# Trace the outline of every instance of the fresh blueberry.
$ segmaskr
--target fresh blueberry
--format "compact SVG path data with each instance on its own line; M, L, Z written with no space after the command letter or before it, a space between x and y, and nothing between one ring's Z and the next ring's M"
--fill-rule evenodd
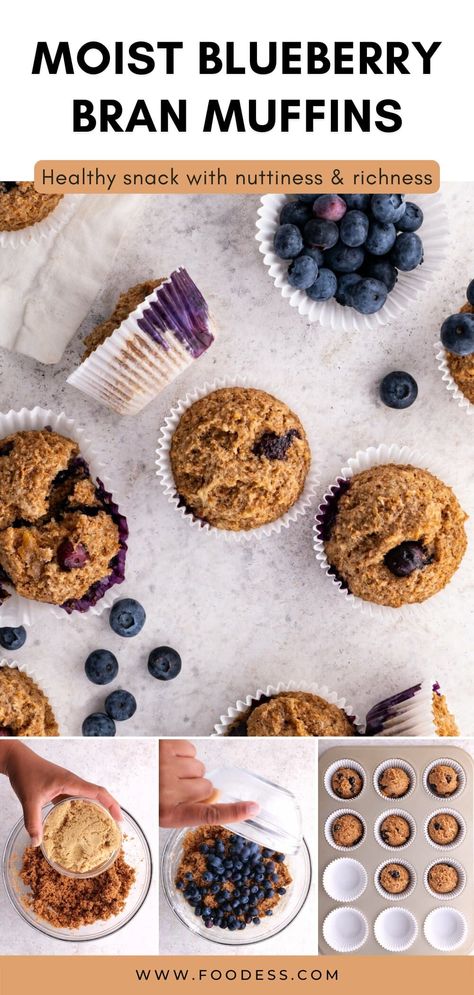
M358 273L346 273L340 275L337 281L337 290L335 296L336 301L343 306L352 306L352 291L361 278Z
M323 194L314 202L313 209L313 214L317 217L329 221L338 222L343 218L347 210L347 204L341 197L336 194Z
M130 719L135 713L137 706L136 699L129 691L118 689L110 693L105 700L105 710L108 716L116 721L124 721Z
M205 924L206 928L213 928L214 923L213 922L211 919L207 918L206 917Z
M274 248L277 255L283 259L289 259L297 257L303 247L303 238L300 230L295 224L283 224L278 227L274 237Z
M432 562L432 557L421 542L409 540L402 543L387 552L384 558L384 562L391 573L398 577L404 577L408 576L416 570L423 569Z
M445 320L441 328L441 340L443 345L449 352L463 356L474 354L474 313L465 312L452 315Z
M416 399L418 394L418 387L414 378L408 373L401 371L394 371L385 375L380 384L380 396L383 403L389 407L397 409L403 409L412 405Z
M405 210L405 203L402 195L398 194L375 194L371 196L370 208L373 215L379 222L396 222L401 218Z
M288 281L291 286L298 289L306 289L314 283L318 273L318 267L316 263L310 256L302 254L292 261L288 269Z
M262 849L262 857L266 858L270 858L274 856L274 851L267 848Z
M251 920L254 925L259 925L261 921L259 917L255 917Z
M286 889L283 887L279 887L277 890L277 894L281 896L285 894L286 894Z
M312 204L296 201L290 201L284 205L280 214L280 225L287 224L293 224L302 229L307 221L311 219L312 215Z
M331 248L338 241L339 235L339 230L337 225L333 222L315 218L307 223L304 228L304 239L307 246L324 250Z
M350 247L345 245L340 241L325 253L325 261L327 266L336 273L345 273L354 272L359 269L364 260L364 250L361 246L355 247Z
M308 194L298 194L297 198L300 202L313 204L316 199L316 198L321 195L316 195L312 193Z
M350 247L355 247L363 245L366 239L369 228L369 221L367 215L361 211L355 210L350 210L342 219L339 228L340 238L344 244Z
M384 257L371 256L366 258L364 266L364 275L368 276L380 281L385 284L389 293L394 287L398 277L397 271L388 258Z
M382 308L387 298L387 288L383 282L372 278L363 278L354 287L352 293L352 305L359 313L368 315L376 312Z
M4 627L0 628L0 646L9 651L16 651L22 647L26 641L27 635L25 628L22 626L17 627Z
M322 267L319 272L315 282L307 290L307 294L312 300L321 301L332 298L335 294L337 287L337 279L335 274L330 269Z
M384 255L389 252L396 240L396 230L394 224L389 222L372 221L369 226L368 234L366 239L365 246L368 252L378 256Z
M103 713L94 713L85 718L82 724L82 736L115 736L116 732L116 727L114 722L110 717Z
M470 282L467 289L466 295L468 303L472 306L474 306L474 279L470 281Z
M176 888L179 890L183 890L184 888L184 882L180 880L177 880L176 883Z
M318 268L324 265L324 254L321 248L313 247L304 247L298 258L300 258L303 256L308 256L313 259L316 264Z
M349 210L356 209L356 210L367 211L370 203L370 194L342 194L341 196L345 201Z
M173 648L162 646L151 651L148 661L148 669L151 675L157 679L166 681L171 680L177 677L181 670L182 664L180 656Z
M274 857L275 861L278 863L283 863L285 860L285 855L282 853L276 853Z
M414 269L423 262L423 244L419 236L413 232L401 232L398 236L394 244L390 254L390 260L397 269L404 271L410 271Z
M271 916L273 915L273 911L272 909L269 909L265 910L265 915L267 916Z
M98 649L89 654L85 662L85 671L86 675L91 682L100 685L104 685L109 683L114 680L118 673L119 668L117 659L113 653L105 649Z
M115 603L110 612L109 620L111 628L120 636L125 637L132 637L138 634L142 629L146 619L146 614L142 605L134 599L126 598Z
M422 208L412 202L406 202L405 206L405 210L400 218L395 222L397 230L407 232L413 232L419 229L423 223L424 217Z

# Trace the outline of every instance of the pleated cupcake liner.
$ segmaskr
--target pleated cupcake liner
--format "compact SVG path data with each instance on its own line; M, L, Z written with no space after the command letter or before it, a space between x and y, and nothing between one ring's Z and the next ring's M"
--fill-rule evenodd
M340 808L331 813L326 820L324 828L324 832L326 840L331 847L347 855L358 849L367 839L367 824L360 812L352 808ZM334 823L338 818L347 815L354 816L362 825L362 835L359 841L349 846L345 846L337 843L334 839L331 831Z
M374 835L378 844L386 850L394 854L405 851L414 841L417 833L417 828L415 820L411 814L405 810L400 808L394 808L383 811L377 818L374 827ZM407 841L400 845L390 845L383 840L381 834L381 827L384 820L396 816L405 819L409 826L410 832Z
M453 377L449 367L448 355L441 342L437 341L434 345L439 370L444 384L451 397L456 401L459 407L465 411L468 416L474 414L474 405L465 395Z
M338 696L337 692L330 690L327 685L321 685L314 683L289 681L291 682L281 682L276 685L268 685L265 690L259 689L242 700L237 700L235 704L229 707L226 713L220 716L220 721L214 725L214 736L225 736L229 728L235 721L244 716L252 705L266 699L271 698L285 691L302 691L316 695L341 709L353 723L358 734L363 736L365 729L365 724L355 711L351 703L345 698Z
M358 861L349 857L342 857L332 860L326 867L322 876L322 885L327 895L333 900L339 902L352 902L357 900L365 892L368 881L368 877L365 867ZM341 888L334 887L334 876L343 871L343 865L347 866L349 864L357 869L360 879L357 887L353 887L350 892Z
M426 842L434 849L441 852L452 851L464 841L466 834L466 823L463 816L456 810L452 808L440 805L439 807L431 812L425 820L423 831ZM448 843L437 843L430 837L428 829L429 824L432 818L443 815L450 815L455 819L458 824L459 828L458 834L452 842Z
M442 757L430 762L423 772L422 781L424 789L431 799L438 801L441 804L450 802L459 796L464 790L466 783L466 774L459 762L446 757ZM432 769L439 765L446 765L452 767L455 771L458 777L458 787L453 793L444 796L440 795L433 791L428 782L429 775Z
M401 953L411 947L417 938L418 932L418 926L417 921L413 913L407 909L396 907L389 907L381 912L377 917L374 923L374 933L376 941L382 948L391 953ZM404 917L406 926L405 939L399 931L400 917ZM390 921L396 922L396 928L390 929Z
M423 880L424 886L427 892L436 900L453 900L461 895L466 885L466 873L464 867L457 861L450 859L443 860L439 859L432 862L426 869L424 873ZM445 863L452 867L456 870L458 877L458 883L455 889L447 893L440 893L431 888L429 881L429 873L432 868L441 863Z
M374 884L381 897L390 901L399 901L406 900L413 892L417 883L417 876L415 868L407 860L396 858L383 861L377 868L374 874ZM380 875L383 869L389 864L397 863L403 867L408 871L410 877L410 881L406 889L400 893L395 893L387 892L383 887L380 881Z
M432 910L425 919L423 927L425 939L434 949L448 953L460 947L465 941L468 931L468 925L465 916L457 909L450 907L443 907Z
M78 204L82 199L81 195L70 195L64 197L50 213L42 220L24 228L14 231L0 230L0 248L14 250L29 246L33 247L39 245L43 241L52 237L59 232L64 225L70 220Z
M385 802L406 800L414 792L416 785L416 774L413 767L405 761L397 758L395 759L389 759L379 764L374 773L373 780L373 785L376 792ZM391 798L384 794L380 788L379 782L380 778L384 771L393 767L400 768L408 775L410 782L409 788L405 794L396 798Z
M364 769L360 763L349 758L336 761L327 768L324 775L324 785L327 792L332 798L339 802L352 801L356 798L359 800L365 791L367 783L367 776ZM360 793L348 799L341 798L341 796L336 794L332 788L331 781L334 774L342 768L348 768L353 769L358 773L362 780L362 787Z
M331 911L324 920L322 928L323 936L327 944L334 950L341 953L350 953L362 947L367 941L369 934L369 926L365 915L359 910L349 906L342 906ZM346 929L339 924L351 921L351 929ZM358 932L353 928L356 923L358 927Z
M437 732L433 712L433 693L441 690L438 682L431 680L424 680L399 693L391 695L370 709L367 715L367 734L377 736L417 736L421 737L436 736Z

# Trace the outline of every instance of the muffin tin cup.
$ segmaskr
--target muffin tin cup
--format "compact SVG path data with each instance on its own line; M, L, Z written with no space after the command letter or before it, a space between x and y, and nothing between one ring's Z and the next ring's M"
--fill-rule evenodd
M367 840L367 825L365 820L359 812L352 808L345 808L336 810L330 814L325 823L324 828L324 833L327 843L333 848L347 855L351 854L361 846ZM337 818L345 815L350 815L354 816L362 823L363 831L361 839L356 843L350 846L344 846L337 844L333 838L331 831L332 825Z
M405 851L414 841L417 833L416 823L412 815L404 809L394 808L383 811L376 820L374 827L374 833L377 843L386 850L394 854ZM384 820L391 816L399 816L403 818L408 822L410 829L410 835L407 841L401 845L397 846L392 846L384 842L380 834L380 827Z
M423 881L426 890L435 900L453 900L463 893L466 884L466 873L463 866L455 860L448 859L444 859L440 857L429 865L424 872ZM437 892L430 887L428 879L428 874L432 867L440 863L444 863L454 867L458 874L458 885L453 891L446 893L441 893Z
M377 943L387 951L391 953L400 953L408 949L414 944L418 934L418 923L412 912L407 909L398 907L389 907L381 912L377 917L374 924L374 933Z
M326 555L323 536L324 521L346 481L350 481L357 474L373 467L389 464L403 464L425 469L444 481L445 469L417 450L404 446L383 443L377 446L358 451L354 457L350 458L325 493L316 513L313 529L313 546L319 566L323 570L334 587L348 604L359 609L365 614L372 617L399 618L415 618L426 609L426 602L408 604L397 608L367 601L349 592L344 585L344 582L332 573L333 569ZM426 601L432 601L433 596Z
M410 863L403 859L398 859L395 855L392 859L383 861L377 868L374 875L374 884L376 889L383 899L390 901L404 901L412 894L417 884L417 874L415 869ZM407 888L399 894L387 892L380 883L379 876L384 867L391 863L398 863L408 870L410 877L410 882Z
M459 910L449 907L441 907L431 911L424 921L423 930L425 938L431 947L441 952L450 953L459 948L465 941L468 929L466 918Z
M375 770L373 778L373 785L376 792L385 803L398 803L403 802L414 792L416 785L416 774L412 766L404 760L396 758L384 761ZM384 771L391 767L400 768L406 772L410 780L410 784L408 790L404 795L393 798L389 797L382 792L379 786L379 780Z
M322 885L328 896L332 899L339 902L354 902L365 892L368 882L368 876L366 870L360 862L350 857L343 857L334 860L326 866L322 879Z
M156 451L158 457L155 462L158 468L156 472L169 503L173 505L179 514L195 531L208 534L218 538L233 542L260 540L274 534L278 534L292 523L306 514L314 498L319 482L319 469L313 455L317 448L315 442L307 435L312 455L312 459L301 495L288 511L277 519L259 527L248 530L235 531L216 528L200 519L196 518L181 505L173 476L170 458L170 453L172 438L182 416L196 401L219 389L230 387L252 388L266 390L262 384L250 383L247 378L238 377L232 378L225 377L212 383L206 383L200 388L196 388L173 406L161 429L158 447Z
M352 705L345 698L339 697L335 691L331 691L326 685L319 685L315 683L311 683L290 681L286 683L281 681L277 686L268 685L265 690L260 689L249 695L243 700L237 700L234 706L230 706L225 714L220 716L220 721L214 725L214 731L213 736L226 736L228 728L237 720L245 715L250 707L263 698L269 698L286 691L302 691L317 695L338 707L347 714L348 718L352 719L358 735L363 735L365 731L365 724L355 711Z
M9 435L19 431L44 429L49 426L53 431L73 439L78 443L80 454L87 462L90 469L91 477L94 481L99 477L108 491L110 487L110 481L108 475L102 472L104 467L90 441L72 419L68 418L64 412L58 414L38 406L32 409L23 408L18 411L11 410L7 413L0 413L0 440ZM21 597L14 590L0 607L0 626L11 626L30 625L44 620L44 613L48 610L57 619L66 619L70 617L65 610L58 606ZM83 615L101 615L106 608L110 608L117 597L116 587L112 586L96 604L90 607ZM74 618L82 613L72 612ZM9 591L9 584L4 585Z
M11 249L15 250L20 248L37 246L47 239L53 238L70 219L82 199L82 195L72 195L64 197L50 213L42 220L22 229L15 231L0 230L0 249Z
M424 836L429 845L440 852L450 852L463 843L466 835L466 824L462 815L456 810L443 806L431 812L425 821L424 828ZM437 843L429 837L428 826L430 821L434 816L443 814L452 815L458 823L459 827L459 831L457 837L450 843Z
M57 716L52 703L52 699L49 688L45 683L43 679L39 680L35 672L27 668L25 664L20 664L15 661L9 661L3 657L0 661L0 668L4 668L18 671L31 679L39 690L43 693L47 701L50 706L57 723Z
M305 292L291 287L287 279L288 262L280 259L274 251L273 241L282 208L289 198L284 194L263 195L258 213L256 238L270 276L281 293L307 322L317 322L335 331L356 331L360 332L375 331L398 318L432 282L434 276L443 264L449 244L448 216L441 195L437 193L429 195L410 195L407 199L422 206L425 219L418 233L423 240L424 252L424 264L408 274L399 271L397 283L379 312L369 316L360 314L354 308L341 306L333 299L322 302L312 301Z
M366 943L369 933L369 927L366 917L358 910L347 906L343 906L330 912L323 922L323 935L330 948L340 953L350 953L361 948Z
M423 785L430 798L442 804L446 804L450 803L460 796L465 787L466 781L466 777L465 772L459 763L449 758L441 758L434 761L428 765L423 773ZM455 792L445 796L439 795L431 789L428 783L428 778L431 770L438 765L447 765L453 768L456 772L458 776L458 787Z
M474 406L465 395L452 376L449 366L447 353L440 341L437 341L434 345L438 367L442 377L442 381L453 399L458 403L459 407L465 411L467 415L472 415L474 411Z
M327 769L324 776L324 783L326 790L331 797L340 803L349 802L353 802L357 799L360 799L364 792L367 784L367 776L362 765L358 762L351 759L344 759L330 765ZM348 799L342 798L334 792L331 786L331 780L334 773L343 767L352 768L362 777L362 787L359 794Z

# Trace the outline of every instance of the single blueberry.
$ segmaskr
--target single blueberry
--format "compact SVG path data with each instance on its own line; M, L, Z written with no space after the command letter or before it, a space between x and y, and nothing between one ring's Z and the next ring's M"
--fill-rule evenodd
M394 244L390 254L390 260L397 269L406 272L414 269L423 262L423 244L419 236L413 232L401 232L398 236Z
M311 220L305 225L303 234L305 243L308 246L325 250L335 245L339 237L339 230L335 222L315 218Z
M275 252L281 259L289 259L297 257L303 247L303 237L299 228L293 224L282 224L277 229L274 238L274 246Z
M146 619L146 614L142 605L136 600L129 598L119 600L114 604L110 612L109 621L110 625L114 632L123 637L132 637L138 634L143 627Z
M286 894L286 889L283 887L281 887L277 889L277 891L278 895L282 896L282 895Z
M181 670L182 664L180 656L173 648L162 646L151 651L148 661L148 669L151 675L157 679L166 681L171 680L177 677Z
M345 273L354 272L359 269L364 260L365 255L364 250L361 246L351 247L346 245L342 242L339 242L325 253L325 263L329 268L337 273Z
M410 575L416 570L423 569L432 562L432 557L421 542L408 540L402 543L387 552L384 558L384 562L391 573L398 577L405 577Z
M338 194L323 194L314 201L313 208L313 214L317 217L328 221L337 222L343 218L347 210L347 204Z
M273 911L272 909L269 909L265 910L265 915L267 916L271 916L273 915Z
M370 194L340 194L345 201L349 210L356 209L356 210L367 211L370 203Z
M413 232L419 229L423 223L424 217L422 208L412 202L406 202L405 206L405 210L400 218L395 223L398 231Z
M314 260L318 268L324 265L324 254L322 249L315 247L305 247L297 258L299 258L307 256Z
M358 312L364 314L373 314L382 308L387 298L387 289L385 284L378 280L371 278L363 278L354 287L352 293L352 305Z
M351 210L342 218L339 229L340 238L343 243L350 247L362 246L366 239L369 228L369 221L367 215L361 211L355 210Z
M315 195L314 193L311 193L307 194L298 194L297 198L300 202L313 204L316 199L316 197L321 195Z
M403 409L412 405L416 399L418 394L418 387L414 378L408 373L401 371L394 371L385 375L380 384L380 396L383 403L392 408L399 409Z
M105 649L98 649L89 654L85 662L85 671L86 675L91 682L101 686L109 683L114 680L118 673L119 668L117 659L113 653Z
M312 204L299 201L290 201L284 205L280 214L280 225L289 223L295 225L300 228L304 227L307 221L311 219L313 215L312 208Z
M116 732L115 722L110 717L103 713L93 713L84 719L82 726L82 736L115 736Z
M443 323L441 330L441 340L444 347L450 352L461 356L472 355L474 352L474 313L465 312L453 315L447 318Z
M405 203L402 195L398 194L375 194L371 196L370 206L371 212L376 219L381 222L394 222L400 220L405 210Z
M337 289L337 278L334 272L327 268L322 267L319 271L318 275L314 283L306 291L311 300L322 301L332 298L335 294Z
M297 289L306 289L314 283L318 273L318 267L315 261L308 255L301 254L290 263L288 270L288 281L291 286Z
M339 276L337 282L337 288L335 296L336 301L343 306L352 306L352 291L361 278L360 274L356 273L346 273Z
M260 919L259 917L255 917L250 921L252 921L254 925L259 925L261 920Z
M105 711L109 717L117 721L124 721L130 719L134 714L137 708L136 698L129 692L122 689L117 689L110 693L105 700Z
M22 625L17 627L0 627L0 646L9 651L15 652L23 646L26 641L27 635L25 628Z
M372 221L369 226L368 234L366 239L365 246L366 250L372 254L378 256L384 255L390 251L396 240L397 234L394 224L390 222Z
M275 861L278 863L283 863L285 860L285 855L282 853L276 853L274 857Z
M388 292L391 292L398 278L397 270L387 257L367 256L364 265L364 275L380 281L386 285Z

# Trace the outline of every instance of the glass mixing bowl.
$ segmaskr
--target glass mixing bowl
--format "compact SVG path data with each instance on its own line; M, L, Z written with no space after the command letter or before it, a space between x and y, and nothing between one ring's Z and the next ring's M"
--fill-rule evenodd
M233 932L216 926L211 929L206 928L201 918L195 916L193 908L189 905L175 885L176 876L181 857L183 840L190 829L171 831L163 849L161 861L161 880L164 893L171 908L179 920L194 933L208 940L225 945L243 945L260 942L279 933L294 921L306 901L311 885L311 860L308 848L304 838L297 853L287 857L286 862L293 880L291 885L274 910L273 917L264 917L259 925L248 925L246 929ZM233 831L238 833L238 827L233 826Z
M81 796L69 796L56 803L46 806L43 812L43 835L49 817L53 811L72 802L83 802L90 806L94 806L107 816L112 825L116 825L119 831L120 837L119 843L108 859L93 869L87 872L72 871L61 866L50 857L47 852L44 843L44 835L41 847L43 855L53 869L62 875L77 879L85 879L97 876L107 870L112 866L121 850L123 843L121 826L114 823L112 817L106 808L98 802Z
M149 844L139 825L127 811L122 808L123 819L121 826L123 837L123 849L125 860L135 870L136 876L122 912L106 920L76 928L56 928L41 918L30 908L24 904L24 897L28 894L28 890L19 877L25 849L30 845L30 838L26 830L22 819L15 825L6 843L3 855L2 868L4 886L12 905L23 920L41 932L55 939L76 942L89 941L106 937L124 927L139 911L148 895L152 878L152 858Z

